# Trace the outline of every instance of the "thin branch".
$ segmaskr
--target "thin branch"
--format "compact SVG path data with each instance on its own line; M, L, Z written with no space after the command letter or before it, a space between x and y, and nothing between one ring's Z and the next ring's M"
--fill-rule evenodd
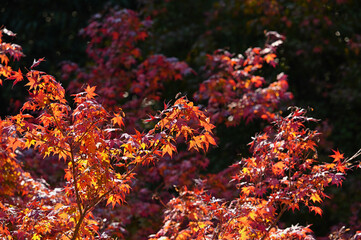
M359 149L354 155L349 158L346 159L346 162L349 162L354 159L360 156L361 154L361 149Z
M285 205L283 205L280 212L277 217L267 229L267 233L274 227L275 227L278 222L286 210L287 210L287 206ZM265 235L261 238L262 240L266 238L267 235Z
M71 155L72 169L72 175L74 187L75 195L76 195L77 203L80 214L83 214L83 210L81 206L81 200L77 186L77 181L76 174L77 174L75 166L75 162L73 150L71 146L70 145L71 151Z
M64 137L68 135L64 132L64 131L60 126L57 120L57 119L54 114L51 108L51 103L50 106L46 106L46 110L47 109L54 120L57 127L60 131Z
M86 135L89 131L92 126L100 121L99 119L98 121L96 121L92 122L86 130L87 131L84 131L81 137L74 143L74 144L76 148L78 143L79 145L81 141Z
M81 214L76 226L74 231L73 236L71 239L72 240L76 240L78 234L80 229L80 227L86 215L87 214L82 213L84 214Z

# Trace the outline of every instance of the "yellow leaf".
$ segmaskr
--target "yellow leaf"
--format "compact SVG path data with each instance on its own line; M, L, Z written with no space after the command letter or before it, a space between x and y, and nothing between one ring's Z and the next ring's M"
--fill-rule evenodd
M69 219L69 215L68 214L63 212L64 213L61 213L60 212L59 217L64 220Z
M310 199L314 202L322 202L322 200L318 194L317 193L313 193L313 195L312 193Z
M34 234L32 238L32 240L41 240L41 235L38 234Z

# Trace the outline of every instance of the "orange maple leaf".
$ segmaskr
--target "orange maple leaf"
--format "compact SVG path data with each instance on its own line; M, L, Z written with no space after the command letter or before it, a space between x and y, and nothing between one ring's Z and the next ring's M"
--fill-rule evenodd
M310 210L315 212L315 214L319 214L321 217L323 212L322 209L320 207L312 206L308 207L310 208Z
M25 86L29 86L29 90L34 89L32 88L36 89L39 82L38 83L38 78L29 73L32 73L30 72L27 74L27 78L29 82L26 84L25 85Z
M278 162L272 166L272 170L275 175L283 175L284 173L285 168L286 166L284 162L282 161L280 161Z
M208 142L212 145L218 146L217 145L217 143L216 143L214 138L208 133L205 133L205 137Z
M169 143L167 144L164 146L163 145L162 152L162 156L164 156L167 152L170 157L172 157L173 152L177 151L176 150L176 148L173 144Z
M114 123L112 124L118 124L119 127L124 126L123 119L123 118L119 113L117 114L113 114L116 116L110 120Z
M93 98L98 95L95 93L94 92L96 88L96 86L90 87L89 85L84 89L87 94L86 97L89 99L95 99Z
M274 60L275 57L276 59L276 54L270 53L271 54L267 54L264 58L267 63L268 63Z
M253 186L245 186L243 187L242 188L242 192L247 196L248 196L253 192L255 191L255 187Z
M114 207L117 203L120 204L120 198L119 200L118 196L114 195L110 195L107 200L106 206L110 204L110 203L112 204L112 208L114 208Z

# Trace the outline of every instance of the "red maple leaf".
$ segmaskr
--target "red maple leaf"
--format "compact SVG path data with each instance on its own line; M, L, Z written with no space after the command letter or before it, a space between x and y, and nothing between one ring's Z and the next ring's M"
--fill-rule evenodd
M33 63L31 67L31 69L32 69L39 65L41 63L39 62L45 61L45 58L41 58L37 60L34 59Z
M338 162L342 160L343 158L344 160L344 154L341 154L338 149L337 151L333 150L331 150L335 153L334 154L329 156L335 159L334 160L333 162Z
M11 76L6 79L9 80L14 80L13 86L18 82L22 81L23 80L23 76L21 71L19 68L18 71L13 71L11 72Z

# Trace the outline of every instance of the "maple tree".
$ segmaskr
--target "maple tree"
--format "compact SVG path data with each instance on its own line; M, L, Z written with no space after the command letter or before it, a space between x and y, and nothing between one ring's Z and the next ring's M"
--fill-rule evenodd
M107 108L120 104L122 108L127 114L126 121L128 130L132 130L140 125L139 120L146 118L148 114L153 114L155 106L161 100L161 93L166 82L179 80L192 71L185 62L178 61L176 58L168 58L160 54L155 54L144 56L141 49L138 45L146 39L149 34L148 30L151 24L151 19L141 20L135 11L124 9L121 10L111 9L102 16L98 13L91 20L89 25L80 31L81 36L90 38L86 51L89 58L89 64L83 68L74 63L64 63L62 67L63 79L69 79L70 76L74 76L67 89L71 92L75 92L85 83L98 86L99 100Z
M154 19L153 32L154 39L150 45L154 51L161 52L184 59L196 69L201 68L204 64L204 55L212 52L216 49L225 47L230 53L241 53L250 46L262 46L265 30L277 32L287 37L285 43L277 54L279 59L279 67L288 77L291 92L294 96L293 104L305 107L310 106L314 107L319 118L329 122L331 132L328 138L328 149L341 145L345 142L350 143L342 149L350 155L357 150L358 146L351 143L360 142L361 134L352 134L360 131L360 124L355 122L360 105L358 100L360 69L358 58L360 53L360 37L357 30L361 15L357 10L360 6L360 2L347 0L323 0L316 3L309 0L283 1L275 0L231 0L194 2L190 0L178 1L158 1L140 0L145 6L141 6L139 11ZM268 73L260 76L266 77L266 81L274 75ZM193 6L190 12L188 6ZM258 131L256 126L253 132Z
M281 102L292 99L292 94L287 91L288 87L287 76L283 73L278 74L276 81L265 86L267 84L265 79L257 74L257 71L263 68L263 64L266 63L274 67L277 65L276 50L283 42L285 37L275 32L266 32L267 40L264 48L250 48L245 52L245 57L240 54L237 56L226 51L217 50L213 55L208 55L208 59L207 65L209 69L208 79L201 84L198 91L195 94L195 100L208 100L207 109L211 115L213 121L219 123L224 121L228 126L237 125L244 119L248 122L255 118L261 118L268 121L274 120L276 116L275 111L278 109Z
M356 60L360 53L360 38L356 31L361 14L354 9L359 9L361 2L353 1L332 1L324 0L316 2L303 0L291 1L264 0L258 1L226 1L206 1L194 3L194 1L143 1L148 6L142 9L150 16L157 20L154 30L156 37L151 46L157 51L166 52L184 59L198 67L202 65L203 54L209 53L220 47L227 46L228 52L235 53L234 57L248 47L263 41L263 31L268 30L275 30L288 38L278 53L280 66L288 77L290 89L294 96L292 103L304 107L311 106L317 109L314 115L328 123L321 123L328 133L321 136L319 155L324 159L329 151L336 146L342 146L342 150L350 155L360 147L356 143L360 142L360 124L355 122L358 118L357 114L360 107L359 94L360 62ZM326 216L320 221L315 221L313 228L320 234L327 234L329 230L328 226L335 224L344 224L353 225L348 216L354 216L355 206L361 201L358 196L351 200L349 196L353 194L354 190L359 188L360 178L358 173L349 175L349 180L343 188L330 190L335 195L333 203L327 203ZM243 155L247 154L243 145L233 144L236 140L246 142L242 136L253 134L258 128L257 122L246 127L241 124L239 127L230 129L220 138L222 149L210 155L212 171L218 166L222 166L223 159L231 159L234 155L228 154L236 151ZM271 78L269 74L263 74L266 80ZM304 222L313 220L304 218L298 215ZM221 124L222 129L217 128L217 136L223 128ZM192 12L188 10L189 5L193 6ZM222 95L218 98L228 98ZM323 140L327 134L327 141Z
M164 155L172 156L177 150L175 143L178 138L183 138L189 149L207 150L210 144L215 144L211 131L213 126L203 112L184 97L177 99L172 106L167 106L153 118L158 120L154 127L146 133L137 132L133 135L123 132L123 113L121 109L111 112L106 111L104 107L95 100L95 87L87 86L83 92L74 94L74 107L69 106L65 98L65 90L52 76L34 69L43 59L34 62L27 74L10 70L6 76L8 80L22 81L27 78L29 90L29 97L17 115L1 120L2 132L2 148L4 153L2 160L5 182L18 183L20 188L12 186L10 190L5 187L2 193L1 215L4 226L1 234L7 236L10 232L13 237L38 239L46 237L65 239L93 238L94 234L98 232L98 223L93 218L92 211L102 200L111 205L122 204L130 190L130 184L135 175L134 171L138 166L153 163ZM21 166L16 163L16 156L26 149L32 149L40 153L43 158L53 155L66 162L64 188L50 189L45 185L32 179L29 174L21 170ZM25 196L19 202L6 198L12 196ZM5 171L10 174L8 181Z
M93 17L88 26L80 31L81 35L90 38L86 51L89 58L89 64L81 67L74 63L65 63L62 67L64 80L71 79L68 88L69 92L74 92L85 83L98 85L99 101L108 109L112 109L115 105L120 105L126 114L124 121L128 131L133 131L134 127L138 129L148 128L149 124L138 120L154 114L159 105L160 100L164 100L166 95L165 86L170 87L170 81L180 81L184 82L187 75L197 73L184 62L158 54L145 56L146 51L138 46L150 36L149 30L152 24L150 19L141 20L138 14L130 10L110 9L102 15L98 14ZM274 32L270 32L266 34L268 39L264 49L257 48L247 50L245 60L240 54L237 60L225 52L222 63L220 50L212 58L210 54L207 64L209 79L202 84L195 95L195 100L210 100L206 108L214 124L215 120L228 119L223 109L222 100L216 99L215 95L229 96L228 102L224 103L225 107L237 104L238 99L243 97L243 101L238 106L246 105L245 109L233 108L234 118L233 125L238 124L241 119L248 119L261 118L271 121L277 114L277 110L281 103L292 98L292 94L287 91L288 85L286 75L280 74L276 82L269 84L261 77L255 74L266 63L274 67L277 65L276 50L283 43L284 37ZM161 159L158 165L145 168L138 168L137 172L141 179L133 188L141 192L150 192L150 183L157 186L155 194L141 197L137 194L129 195L133 202L139 202L140 206L126 206L119 210L123 214L134 218L141 222L153 217L156 210L149 212L146 206L150 206L154 209L158 209L158 216L161 216L162 205L173 196L169 193L174 186L190 185L202 169L207 167L209 161L204 155L193 153L185 153L181 151L171 162L167 157ZM122 225L132 225L136 220L129 220L121 219ZM142 232L137 228L135 239ZM195 142L190 142L194 147L199 148ZM239 68L244 68L241 74ZM153 230L145 232L150 234ZM108 218L106 213L103 218ZM159 219L151 222L159 222ZM226 78L227 83L223 83Z
M179 61L175 58L169 58L159 54L148 54L138 46L148 37L151 20L141 20L136 12L129 10L123 10L111 9L101 17L97 15L92 18L88 26L81 30L80 34L90 39L86 52L89 57L89 64L81 68L76 63L65 63L62 67L64 79L71 79L67 89L71 92L77 91L84 83L97 85L98 99L106 109L111 109L115 106L120 105L125 113L124 121L126 130L133 133L135 128L140 131L152 127L152 122L139 120L144 118L155 119L156 109L162 108L161 101L167 101L164 97L165 87L170 81L179 81L194 71L184 62ZM119 215L128 216L117 221L123 226L130 225L138 220L144 222L149 218L160 217L151 221L160 223L160 219L162 207L162 202L166 202L172 197L169 192L174 185L190 184L200 170L207 166L208 160L203 154L180 151L171 161L172 154L162 157L158 164L147 167L140 167L135 171L139 177L138 183L132 186L135 191L128 196L133 202L139 204L123 206L117 210ZM144 232L137 227L134 238L144 237L152 233L154 229L146 230L149 226L144 226ZM161 186L156 196L141 194L137 192L150 192L150 183ZM197 149L203 148L202 143L203 139L198 138L190 142L191 146ZM110 212L105 211L99 211L102 219L109 219ZM104 228L110 228L114 221L108 221L104 224ZM170 153L174 150L169 146L165 149ZM189 129L184 128L182 130L186 135ZM147 211L150 205L154 211ZM129 220L131 215L134 220Z
M334 185L341 185L354 157L347 159L337 150L330 156L334 160L330 163L324 163L318 160L316 147L317 137L320 132L306 128L305 124L316 120L305 115L307 111L295 107L287 117L278 119L273 123L273 127L266 128L263 134L256 135L250 145L252 156L248 158L244 158L236 164L238 170L231 180L236 182L238 196L229 201L211 196L206 188L207 184L202 183L193 190L185 188L180 191L178 196L169 202L165 214L164 225L160 231L150 239L273 239L314 239L310 226L304 226L296 225L283 229L277 225L286 210L300 210L301 203L316 214L322 215L322 209L318 206L327 196L324 191L327 186ZM358 239L359 235L357 232L353 239Z

